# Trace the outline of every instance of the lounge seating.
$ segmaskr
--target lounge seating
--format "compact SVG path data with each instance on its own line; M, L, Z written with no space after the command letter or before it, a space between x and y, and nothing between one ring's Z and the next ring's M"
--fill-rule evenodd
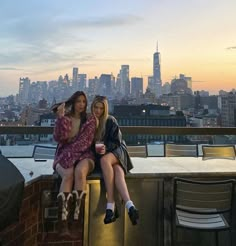
M169 143L165 144L165 150L164 152L166 157L197 157L198 155L198 150L197 145L193 144L192 145L176 144L167 144Z
M139 145L135 146L127 146L128 154L129 152L130 157L147 157L147 146L145 145Z
M32 157L33 157L35 161L45 161L49 159L54 159L57 147L55 146L56 147L52 146L54 147L49 146L35 145L34 148Z
M225 159L223 158L235 160L235 155L236 157L235 150L235 146L233 145L226 145L222 146L212 145L204 145L202 146L203 160L218 158L220 158Z
M176 228L174 227L192 230L209 231L215 233L215 245L218 245L218 231L231 230L231 223L233 202L234 192L235 180L207 181L196 181L179 178L174 178L173 212L172 215L172 245L175 245L176 238ZM228 214L228 220L226 220L226 214ZM232 242L231 234L230 232L231 246Z

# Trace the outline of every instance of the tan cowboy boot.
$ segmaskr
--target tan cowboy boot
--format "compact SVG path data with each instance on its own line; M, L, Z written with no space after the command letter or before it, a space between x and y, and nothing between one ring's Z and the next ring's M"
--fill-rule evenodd
M79 229L83 224L83 219L84 213L83 213L85 202L86 193L87 192L83 191L74 190L72 193L73 196L72 217L73 215L70 226L71 234L74 237L78 237L79 235Z
M71 193L67 192L60 192L57 197L58 203L58 232L60 235L61 236L69 236L70 234L68 228L68 218L69 212L73 198Z

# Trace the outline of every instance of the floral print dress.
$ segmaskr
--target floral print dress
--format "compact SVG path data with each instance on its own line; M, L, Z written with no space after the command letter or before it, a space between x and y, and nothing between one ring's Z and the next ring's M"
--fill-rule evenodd
M87 158L94 160L94 155L91 150L91 146L93 142L96 129L96 120L94 116L91 115L87 117L86 122L82 124L79 131L77 135L71 139L68 138L72 129L72 119L68 116L64 116L57 119L56 122L53 135L55 140L59 144L56 152L55 159L53 165L54 170L57 164L59 164L64 168L69 168L75 165L80 161Z

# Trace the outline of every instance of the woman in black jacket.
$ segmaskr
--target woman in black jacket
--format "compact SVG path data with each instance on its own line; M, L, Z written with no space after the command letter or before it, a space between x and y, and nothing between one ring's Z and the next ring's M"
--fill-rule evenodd
M102 96L96 96L93 101L91 107L92 113L96 116L99 121L99 125L96 132L95 137L95 141L100 143L99 150L96 146L96 151L97 155L100 160L100 165L103 175L105 183L107 194L107 204L105 217L103 222L106 224L114 222L118 216L114 200L114 188L116 187L121 197L125 203L130 219L133 225L136 225L139 218L139 214L133 203L130 198L125 179L125 175L133 166L127 150L125 142L122 139L122 135L117 122L113 116L108 115L108 102L106 97ZM101 145L101 141L104 143Z

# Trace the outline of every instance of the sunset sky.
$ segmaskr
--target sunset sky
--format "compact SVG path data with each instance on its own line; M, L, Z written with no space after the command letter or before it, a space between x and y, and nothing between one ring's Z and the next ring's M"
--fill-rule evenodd
M33 81L45 81L53 80L67 73L71 78L73 66L79 67L79 73L87 73L89 79L104 73L112 73L116 77L122 64L130 64L130 76L143 76L145 83L148 75L152 75L152 60L157 41L161 58L161 75L163 83L182 73L193 78L193 90L208 90L212 93L217 93L221 89L228 91L236 87L236 0L230 0L121 0L117 1L109 0L26 0L22 1L16 0L0 0L0 97L18 93L18 82L20 77L28 77Z

